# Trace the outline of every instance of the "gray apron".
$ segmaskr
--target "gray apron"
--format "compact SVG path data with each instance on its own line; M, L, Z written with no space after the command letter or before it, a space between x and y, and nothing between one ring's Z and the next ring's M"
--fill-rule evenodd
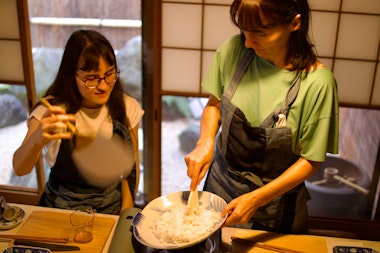
M277 108L263 121L259 127L252 127L241 110L233 105L230 101L236 90L242 76L255 56L254 50L248 49L242 59L225 94L223 94L220 108L222 121L221 126L222 130L219 136L214 157L205 183L204 190L216 193L228 202L239 196L261 187L279 176L294 163L298 160L299 156L292 153L292 136L291 129L287 127L278 128L274 127L280 113L287 116L289 108L296 98L300 85L300 73L297 74L287 94L284 105ZM250 221L251 228L286 233L307 233L307 213L306 202L308 195L305 186L301 184L280 197L276 198L266 205L259 208Z
M115 214L119 214L121 207L121 182L114 183L106 188L101 188L90 184L80 173L71 155L75 146L75 139L71 140L66 140L62 140L55 165L51 169L49 179L46 184L44 192L41 197L39 205L64 209L78 210L95 209L98 213ZM115 120L113 122L113 134L121 136L128 145L132 147L132 142L128 127ZM133 197L136 186L136 167L135 164L127 179L129 184L131 194Z

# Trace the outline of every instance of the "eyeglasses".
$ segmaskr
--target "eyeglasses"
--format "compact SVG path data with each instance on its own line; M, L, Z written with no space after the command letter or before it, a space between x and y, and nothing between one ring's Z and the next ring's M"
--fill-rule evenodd
M119 74L120 71L118 70L115 72L111 73L107 75L102 78L98 78L86 79L87 80L82 79L77 73L76 75L80 80L84 82L84 84L88 89L92 89L97 88L101 81L104 80L108 86L113 86L116 82L118 78Z

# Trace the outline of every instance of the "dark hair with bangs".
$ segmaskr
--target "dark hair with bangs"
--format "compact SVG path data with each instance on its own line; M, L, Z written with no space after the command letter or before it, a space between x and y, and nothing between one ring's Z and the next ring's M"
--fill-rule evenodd
M292 64L292 70L296 70L300 71L309 69L316 61L316 55L314 51L314 45L310 42L309 33L309 28L310 10L307 0L234 0L230 9L230 16L233 23L242 31L256 32L282 25L290 24L297 14L301 14L301 25L300 29L291 33L288 43L288 53L286 61ZM245 39L244 35L242 34L243 39Z
M79 30L72 33L66 44L59 69L56 78L50 87L49 87L44 96L50 95L54 97L52 104L64 104L66 108L67 113L71 113L75 114L81 107L82 97L77 87L76 80L76 73L78 69L85 71L98 70L101 57L107 62L109 66L114 66L118 69L114 50L110 43L103 35L96 31L92 30ZM124 91L119 80L117 80L111 93L107 104L111 118L127 124L125 104L123 98Z

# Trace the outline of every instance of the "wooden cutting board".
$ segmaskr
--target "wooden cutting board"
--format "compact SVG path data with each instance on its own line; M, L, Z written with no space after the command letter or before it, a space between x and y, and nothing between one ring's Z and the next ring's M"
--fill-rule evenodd
M259 242L272 245L295 250L298 250L305 253L309 252L324 253L328 252L325 239L319 237L311 236L296 235L284 234L277 234L263 231L247 230L238 230L234 236L241 238L247 239L255 242ZM233 242L233 252L244 253L264 253L275 252L270 250L246 245L239 243Z
M20 235L48 236L55 237L67 237L68 235L72 235L72 228L70 222L70 213L57 212L41 211L34 210L25 222L20 228L17 234ZM80 247L80 253L93 253L102 252L103 249L111 230L114 225L115 221L113 218L102 217L97 215L95 215L93 230L93 239L91 242L82 244L71 241L68 245L75 245Z

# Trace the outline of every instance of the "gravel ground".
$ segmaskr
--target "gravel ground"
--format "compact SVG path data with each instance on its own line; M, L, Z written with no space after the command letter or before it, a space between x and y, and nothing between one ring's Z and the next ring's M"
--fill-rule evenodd
M188 119L179 119L172 121L162 121L162 170L161 183L162 195L178 191L189 190L190 183L190 179L187 175L187 168L184 159L186 153L180 150L180 146L179 135L190 125L194 123L194 120ZM203 181L198 188L200 191L203 187Z
M13 153L19 146L22 142L24 138L25 134L27 130L26 122L23 121L13 126L5 127L0 129L0 184L7 184L10 180L12 173L13 168L12 163Z

